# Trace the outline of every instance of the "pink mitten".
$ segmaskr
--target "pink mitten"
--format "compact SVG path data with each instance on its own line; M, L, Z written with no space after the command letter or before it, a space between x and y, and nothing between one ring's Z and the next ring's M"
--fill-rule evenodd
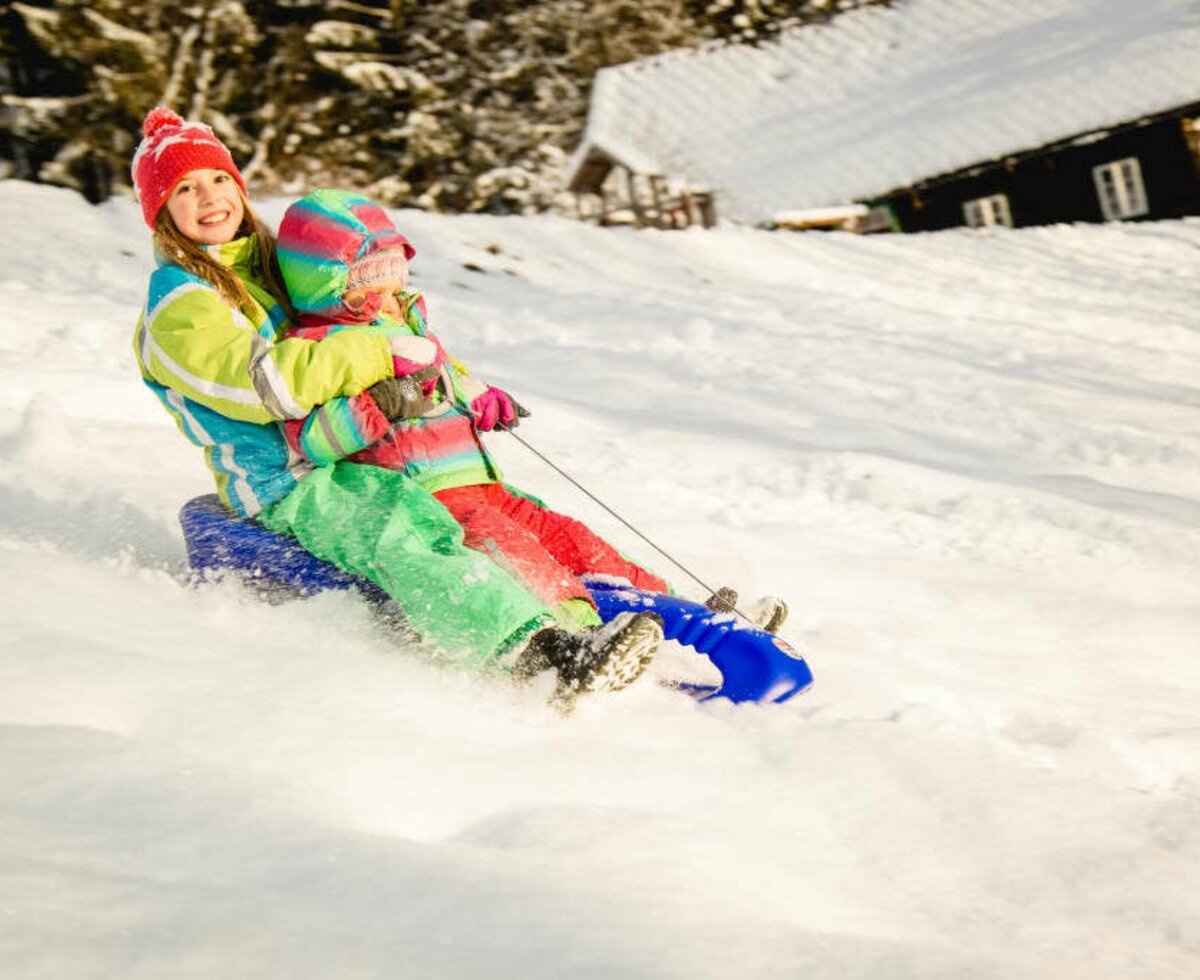
M471 408L477 418L477 427L483 431L489 431L497 427L507 429L516 428L519 417L526 417L529 413L502 390L493 386L489 386L471 402Z

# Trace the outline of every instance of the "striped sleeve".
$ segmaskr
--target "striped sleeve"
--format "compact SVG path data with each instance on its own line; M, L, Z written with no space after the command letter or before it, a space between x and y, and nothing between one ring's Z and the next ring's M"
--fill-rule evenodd
M335 399L317 408L304 419L285 422L285 434L292 448L314 464L322 466L330 465L374 444L387 433L391 425L368 393L364 392L354 397Z

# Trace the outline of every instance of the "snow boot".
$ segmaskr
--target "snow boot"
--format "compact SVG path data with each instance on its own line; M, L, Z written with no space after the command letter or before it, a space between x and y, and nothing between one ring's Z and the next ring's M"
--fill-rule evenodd
M647 668L663 639L662 621L658 614L623 612L607 624L577 633L551 627L534 634L513 665L512 672L515 680L526 681L548 669L554 669L558 678L556 697L562 701L584 693L620 690L632 684Z
M707 599L704 604L710 610L721 613L735 613L738 600L738 594L736 590L730 587L723 586L718 588L716 592Z
M782 599L772 596L763 596L754 603L746 615L746 619L755 627L769 633L777 633L787 619L789 610L787 605ZM715 612L737 614L738 593L730 587L720 587L705 603L705 607Z
M768 633L775 634L782 627L788 616L789 609L785 601L777 597L771 596L763 596L752 604L747 614L756 627Z

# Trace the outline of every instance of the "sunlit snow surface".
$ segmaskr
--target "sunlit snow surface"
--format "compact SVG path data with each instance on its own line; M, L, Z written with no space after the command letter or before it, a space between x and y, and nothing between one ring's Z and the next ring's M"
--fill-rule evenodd
M541 697L426 663L397 646L347 594L270 607L229 583L197 591L182 586L178 506L210 488L206 469L138 380L129 342L150 261L146 232L129 201L91 208L70 192L0 181L0 796L0 961L4 977L1194 977L1200 961L1200 221L865 238L726 229L668 233L594 229L563 220L445 217L399 211L435 327L451 350L533 409L522 434L707 582L786 596L795 611L783 634L813 665L816 687L785 707L699 705L650 679L560 718ZM588 521L697 598L703 591L508 438L492 438L511 480ZM687 665L675 649L658 672Z

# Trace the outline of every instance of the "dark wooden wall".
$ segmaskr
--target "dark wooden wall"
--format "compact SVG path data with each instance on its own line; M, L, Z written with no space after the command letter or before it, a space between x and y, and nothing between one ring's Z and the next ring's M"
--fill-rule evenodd
M1200 214L1200 165L1187 143L1180 115L1169 116L1144 125L1115 130L1110 135L1082 145L1060 145L1039 153L1023 154L1005 163L990 164L977 173L950 177L892 193L878 202L890 206L904 231L931 230L965 225L962 205L968 200L1006 193L1015 227L1062 222L1098 222L1104 220L1092 173L1092 168L1128 157L1138 157L1150 209L1146 219L1161 219Z

